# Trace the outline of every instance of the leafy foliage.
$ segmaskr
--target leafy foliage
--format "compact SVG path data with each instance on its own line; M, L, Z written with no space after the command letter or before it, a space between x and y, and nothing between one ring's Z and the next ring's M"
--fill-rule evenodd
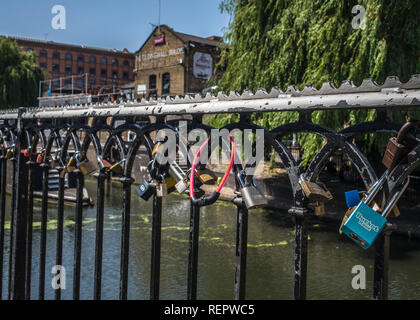
M225 41L230 43L230 49L223 51L219 66L228 66L218 85L220 90L224 91L265 88L269 91L275 85L285 90L288 85L296 84L301 90L305 84L311 83L319 88L324 81L331 81L338 87L343 80L350 79L358 86L364 78L374 78L378 83L382 83L388 75L398 75L402 81L407 81L411 74L420 73L420 26L417 15L420 10L420 2L416 0L276 0L223 0L220 5L220 10L231 15L231 22L225 34ZM353 124L375 119L375 110L342 110L330 112L319 111L313 112L313 122L336 129L342 128L346 124ZM253 114L255 123L271 128L296 120L298 116L293 112ZM316 150L320 147L322 140L313 135L300 135L299 141L305 150L304 164L312 158ZM363 138L363 151L376 156L386 143L387 137L372 134L368 139ZM358 4L365 8L366 29L356 29L352 28L352 21L357 15L352 13L352 7ZM216 126L236 118L218 115L209 122ZM406 113L399 112L392 115L396 121L402 121Z
M21 51L20 47L13 41L10 39L4 38L0 40L0 108L18 107L25 106L35 106L37 103L39 81L43 79L42 70L36 67L35 57L34 53L29 53Z

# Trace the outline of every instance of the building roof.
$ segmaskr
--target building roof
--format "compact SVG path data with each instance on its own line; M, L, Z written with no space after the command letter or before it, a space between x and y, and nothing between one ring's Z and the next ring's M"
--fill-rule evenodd
M184 43L193 42L205 45L216 47L220 46L221 44L220 40L222 39L221 37L213 36L206 38L188 34L183 33L175 31L173 29L166 25L160 25L161 28L165 28L169 30L171 32L179 39ZM140 48L134 53L137 53L141 51L144 46L149 40L152 36L158 27L159 26L157 26L148 37L144 42Z
M207 38L200 37L175 31L172 31L184 42L194 42L212 46L216 46L220 45L220 41L218 40L214 40Z
M132 55L134 54L125 49L121 51L114 49L106 49L102 48L79 45L59 43L52 41L47 41L36 39L22 37L14 36L4 36L0 35L0 38L7 38L18 41L23 42L27 42L48 45L54 45L59 47L63 47L71 49L83 50L100 52L102 53L115 54Z

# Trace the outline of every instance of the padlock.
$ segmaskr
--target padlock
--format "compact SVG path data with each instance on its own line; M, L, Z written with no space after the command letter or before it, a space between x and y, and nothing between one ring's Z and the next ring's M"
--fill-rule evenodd
M321 202L327 202L334 198L333 197L333 196L323 183L317 183L310 181L306 181L301 178L299 182L306 196L310 201Z
M168 188L166 183L164 182L160 183L157 183L156 186L156 196L159 197L163 197L167 195L168 195Z
M211 171L207 169L202 169L204 170L197 170L197 175L201 183L207 185L215 184L217 180L217 177Z
M14 155L14 148L10 148L6 150L5 159L10 160Z
M186 174L176 162L173 162L169 164L169 172L170 176L174 179L176 184L175 185L176 190L181 194L185 192L188 189L189 185L188 179Z
M322 202L316 202L316 204L314 210L315 215L319 216L323 216L325 213L325 204Z
M403 158L411 151L412 147L404 141L406 137L410 130L415 129L415 125L411 122L406 122L408 123L404 124L398 133L397 137L390 138L385 151L382 162L385 167L391 171L401 160Z
M71 156L68 162L67 161L66 170L68 172L73 172L75 170L77 163L76 159L76 155L72 155L74 156Z
M77 167L84 176L90 175L91 174L97 170L97 168L93 162L92 162L87 158L86 158L82 161L80 161L78 156L76 156Z
M136 191L137 195L139 196L146 201L148 201L153 194L154 192L154 188L156 188L145 179L142 183L137 186Z
M387 220L386 218L406 189L409 183L409 177L387 203L381 215L379 213L369 206L374 200L374 198L387 180L388 169L384 175L380 178L364 201L361 201L341 227L342 232L352 239L355 242L364 249L368 249L373 243L378 235L386 224Z
M108 170L109 171L113 172L114 174L118 175L122 174L123 170L122 164L127 160L125 159L122 160L116 163L111 165Z
M42 164L44 160L45 152L45 150L41 151L37 156L36 161L37 164Z
M246 175L245 171L241 169L236 176L238 181L241 187L241 195L244 202L248 210L265 206L269 203L268 202L263 193L257 185L255 180L256 179L252 178L252 185L246 186L244 179Z

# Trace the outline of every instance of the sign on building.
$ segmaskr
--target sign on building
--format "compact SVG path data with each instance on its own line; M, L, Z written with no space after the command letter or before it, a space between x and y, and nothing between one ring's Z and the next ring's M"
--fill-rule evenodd
M146 84L138 84L137 87L137 94L146 94L147 88Z
M213 60L211 55L207 53L199 52L195 52L194 54L193 63L194 61L193 68L193 73L195 77L199 79L203 79L207 80L208 79L212 76L213 68Z

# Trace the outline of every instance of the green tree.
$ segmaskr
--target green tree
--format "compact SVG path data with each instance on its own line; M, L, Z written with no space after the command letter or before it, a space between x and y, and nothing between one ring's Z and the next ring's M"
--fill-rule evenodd
M217 86L223 91L265 88L269 91L275 85L285 90L288 85L296 84L301 90L305 84L311 83L319 88L324 81L331 81L338 87L343 80L350 79L358 86L364 78L374 78L378 83L382 83L388 75L397 75L403 81L407 81L412 74L420 73L420 25L417 20L420 10L420 1L416 0L223 0L220 6L221 12L228 12L231 16L231 22L225 34L225 41L230 43L230 49L223 51L220 66L227 66L226 71ZM331 112L317 111L313 113L313 122L336 129L342 128L345 123L353 124L373 119L376 111L352 110ZM272 128L297 119L297 114L292 112L256 114L252 117L256 123ZM313 157L316 150L320 147L322 140L312 135L300 135L300 142L306 151L304 164ZM386 143L387 137L369 134L362 150L371 155L377 155ZM365 8L365 28L353 29L352 22L356 15L352 11L352 7L358 4ZM214 125L221 125L235 118L218 115L209 121ZM392 115L395 119L401 121L404 115L400 113Z
M28 106L36 106L38 93L39 81L43 79L43 73L41 69L36 66L35 54L31 53L23 52L16 42L6 38L0 39L0 108L4 108Z

